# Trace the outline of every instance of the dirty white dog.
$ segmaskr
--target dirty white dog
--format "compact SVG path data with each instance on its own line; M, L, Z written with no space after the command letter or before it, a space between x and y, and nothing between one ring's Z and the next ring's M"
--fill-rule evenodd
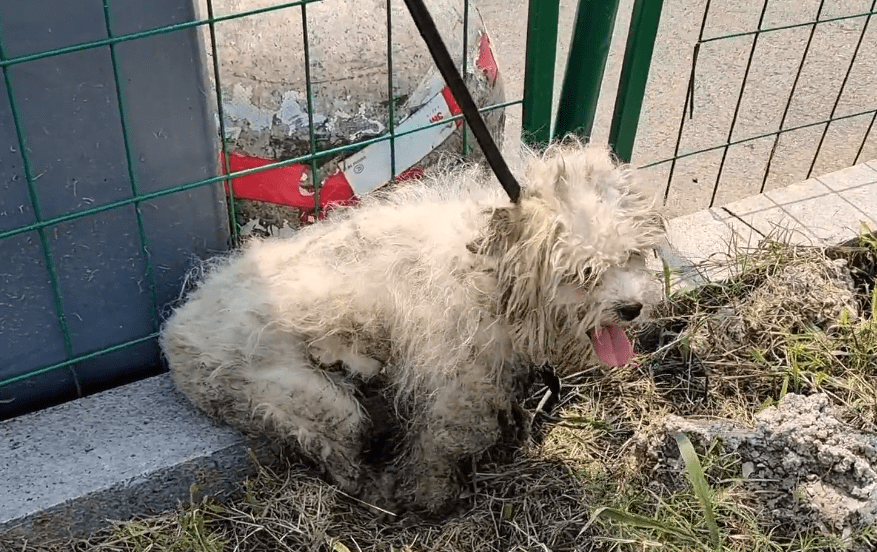
M633 348L623 329L657 298L657 286L643 259L656 245L665 228L650 196L637 186L630 169L617 166L604 149L575 143L553 146L531 160L519 204L511 204L495 182L479 182L475 170L446 174L340 211L289 238L254 241L216 265L166 323L160 340L177 385L200 408L245 430L296 446L327 471L330 478L345 490L396 499L394 504L439 511L458 497L456 471L462 460L483 452L499 440L532 370L548 362L559 369L580 367L595 355L608 364L621 365L633 358ZM362 383L379 380L403 434L393 463L380 477L366 476L363 455L375 430L370 410L363 405ZM380 481L391 490L368 491Z

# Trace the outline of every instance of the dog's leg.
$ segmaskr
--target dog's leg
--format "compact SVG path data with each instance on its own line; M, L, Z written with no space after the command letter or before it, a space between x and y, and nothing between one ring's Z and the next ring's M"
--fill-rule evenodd
M511 408L509 402L495 385L485 380L461 378L442 387L434 394L432 403L419 424L420 430L415 437L403 471L403 484L413 493L415 506L424 508L432 512L440 512L458 497L461 483L457 472L460 459L484 452L498 442L501 436L500 413Z
M248 401L253 419L266 423L283 438L297 441L308 455L325 466L331 479L348 492L357 492L360 473L360 457L365 437L370 427L368 415L354 397L352 389L340 382L333 381L324 371L302 358L248 370L246 374ZM257 423L254 429L261 429Z
M354 346L346 343L339 336L331 335L312 341L309 345L309 352L320 364L328 366L337 362L342 362L347 369L367 379L377 375L383 366L382 362L374 358L356 352Z

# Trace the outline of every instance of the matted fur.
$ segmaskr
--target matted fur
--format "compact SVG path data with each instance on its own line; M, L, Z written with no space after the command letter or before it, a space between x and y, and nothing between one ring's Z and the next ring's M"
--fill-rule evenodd
M573 143L550 146L541 156L531 155L520 203L512 206L499 187L474 169L456 171L365 200L359 207L339 210L291 238L256 240L216 264L162 328L161 343L177 385L200 408L243 429L298 446L346 490L438 512L458 495L454 475L461 459L485 451L501 437L501 421L512 416L528 373L548 362L563 371L594 360L590 331L607 323L624 324L617 313L620 305L653 303L657 289L643 262L665 230L661 218L628 167L617 166L605 149ZM376 477L363 468L363 453L374 428L362 401L361 383L378 378L391 397L405 435L392 465Z

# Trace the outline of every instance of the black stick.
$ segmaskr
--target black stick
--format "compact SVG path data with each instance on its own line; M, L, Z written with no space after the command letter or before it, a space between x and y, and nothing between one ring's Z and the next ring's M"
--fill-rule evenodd
M472 131L490 166L513 203L517 203L520 196L520 186L513 175L489 132L485 123L442 39L433 19L422 0L405 0L406 5L438 68L459 106L465 119Z

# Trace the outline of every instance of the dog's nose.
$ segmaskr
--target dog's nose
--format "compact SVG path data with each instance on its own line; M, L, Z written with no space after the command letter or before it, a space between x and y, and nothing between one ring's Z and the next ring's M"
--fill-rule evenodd
M621 320L626 321L631 321L635 319L640 315L643 306L642 303L637 302L621 305L617 310L619 316Z

